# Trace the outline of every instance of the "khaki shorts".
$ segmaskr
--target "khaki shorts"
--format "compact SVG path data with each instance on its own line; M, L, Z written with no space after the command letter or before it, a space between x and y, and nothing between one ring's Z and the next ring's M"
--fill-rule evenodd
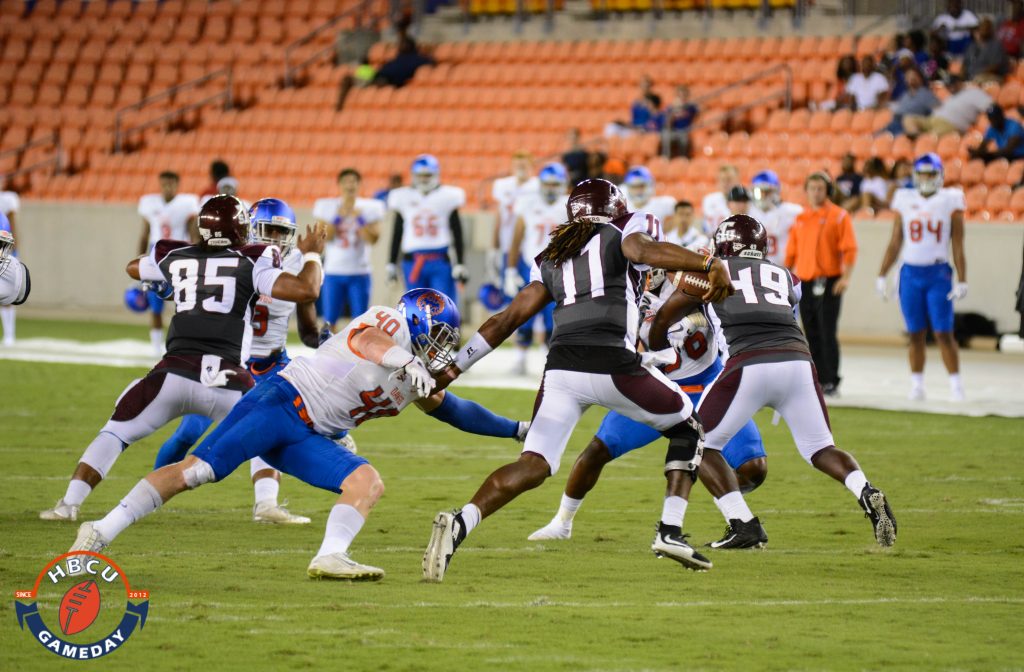
M945 119L933 116L909 115L904 120L913 120L922 133L933 133L939 136L947 134L960 132L958 128Z

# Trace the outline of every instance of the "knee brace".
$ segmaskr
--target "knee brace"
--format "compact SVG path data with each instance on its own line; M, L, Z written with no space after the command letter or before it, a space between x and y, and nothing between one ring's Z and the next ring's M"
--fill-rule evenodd
M186 485L190 490L204 484L215 480L215 474L212 467L206 462L198 458L194 463L187 467L183 471L183 475Z
M691 417L684 423L674 428L669 439L669 445L665 459L665 472L674 471L687 471L695 482L703 454L703 431L698 421Z

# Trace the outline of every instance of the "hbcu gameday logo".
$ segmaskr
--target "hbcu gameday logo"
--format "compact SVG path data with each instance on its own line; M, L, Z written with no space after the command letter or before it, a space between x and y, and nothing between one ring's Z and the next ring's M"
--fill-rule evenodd
M15 591L15 606L19 627L28 630L39 644L54 654L68 659L85 660L102 657L120 648L136 629L144 626L148 612L148 591L132 589L122 569L108 558L97 553L85 551L75 551L57 557L45 566L38 575L32 590ZM40 613L38 599L45 604L59 596L55 628L47 624ZM100 616L108 610L115 608L124 610L119 622L113 626ZM87 634L84 638L75 637L95 626L100 633L112 628L105 636L95 638L95 632ZM122 585L125 598L120 597ZM34 600L28 604L19 600Z

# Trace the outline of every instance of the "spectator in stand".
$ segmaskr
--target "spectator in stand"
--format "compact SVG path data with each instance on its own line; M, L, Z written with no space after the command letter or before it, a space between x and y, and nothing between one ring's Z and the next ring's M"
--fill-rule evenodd
M890 175L890 182L887 201L891 203L896 190L903 188L913 188L913 182L912 178L913 172L913 167L911 162L904 158L899 158L894 163Z
M686 156L689 151L689 130L699 113L699 107L690 101L690 93L688 87L680 84L676 89L675 98L665 112L665 124L670 133L669 142L669 152L671 156Z
M925 83L921 73L915 69L906 71L906 90L899 100L890 105L893 115L891 122L880 132L889 132L896 136L903 133L902 118L907 115L928 116L941 103Z
M199 196L201 205L211 198L221 193L218 187L219 182L230 175L230 170L228 164L220 159L216 159L210 165L209 171L211 182Z
M991 18L984 17L975 32L975 39L966 51L963 62L964 72L968 78L980 83L991 82L1001 82L1007 73L1009 66L1009 60L1001 42L997 38L994 24Z
M1024 128L1021 123L1013 119L1008 119L999 105L991 105L987 111L987 116L990 123L989 127L986 131L981 142L977 147L969 149L969 153L972 158L980 158L986 163L1003 158L1012 161L1024 158Z
M989 95L973 84L966 84L961 77L951 74L947 88L951 95L936 108L930 116L908 115L903 117L903 127L906 134L914 139L922 133L934 133L940 136L950 133L965 133L974 123L982 112L988 109L993 101Z
M843 156L841 165L842 171L835 181L835 190L831 197L833 201L845 209L854 211L860 203L862 176L856 170L855 164L856 158L851 152Z
M836 104L836 109L855 109L856 103L852 95L848 89L848 84L851 77L858 72L858 67L856 59L853 55L845 55L840 58L837 65L836 77L837 81Z
M562 154L562 162L566 167L569 174L570 185L575 185L588 177L588 153L581 141L580 132L578 128L571 128L568 133L568 141L569 147L566 152Z
M652 89L652 82L649 76L645 75L640 80L640 94L631 106L631 126L633 130L640 132L651 132L660 130L664 120L661 110L661 98Z
M906 48L912 52L915 62L919 68L930 58L927 50L928 38L924 31L920 30L914 30L907 34L906 43Z
M921 64L921 71L927 81L944 81L948 78L950 65L949 60L945 53L945 43L942 37L933 34L929 38L927 59Z
M1024 42L1024 0L1010 0L1011 14L999 27L997 35L1008 58L1017 59L1022 55L1022 42Z
M615 184L621 184L624 180L627 169L627 165L622 159L615 157L609 157L604 162L602 167L601 176L606 180Z
M946 44L947 53L954 56L959 56L964 54L972 40L971 31L978 26L979 21L976 15L969 10L963 8L962 0L949 0L947 6L947 12L936 17L932 25L932 30L943 38Z
M861 61L860 71L851 76L845 90L850 93L855 101L856 109L874 109L887 102L890 85L888 79L880 72L876 70L874 57L866 54Z
M873 156L865 162L863 170L863 179L860 186L861 195L860 208L876 211L884 209L888 207L889 190L888 171L882 159Z
M848 286L857 256L857 242L850 215L829 201L829 193L832 189L831 181L827 174L819 172L810 175L805 182L805 189L810 206L798 215L790 231L785 254L785 264L803 282L799 309L818 379L825 395L838 397L840 352L837 336L837 327L843 294Z
M400 40L396 57L380 67L374 79L375 84L392 86L398 88L402 87L412 79L417 69L425 65L434 65L434 60L419 51L415 42L411 37L403 36Z

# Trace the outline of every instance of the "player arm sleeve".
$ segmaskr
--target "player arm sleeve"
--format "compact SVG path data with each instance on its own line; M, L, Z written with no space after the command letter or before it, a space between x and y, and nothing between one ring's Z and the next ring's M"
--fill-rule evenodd
M150 253L144 256L139 259L138 268L139 280L155 282L167 280L157 262L156 257L158 247L154 246Z
M485 436L490 436L502 438L514 438L518 432L519 422L496 414L476 402L460 398L449 391L441 391L442 399L439 405L431 410L424 409L427 415L452 426L464 432Z
M400 251L403 232L404 223L402 215L396 211L395 216L389 255L388 259L390 264L395 264L398 259Z
M284 273L282 266L280 255L276 248L268 246L254 263L253 276L253 281L256 291L266 296L273 296L274 286L278 279Z
M459 215L459 211L456 209L451 212L449 219L449 224L452 236L455 252L457 264L464 264L464 239L461 219Z

